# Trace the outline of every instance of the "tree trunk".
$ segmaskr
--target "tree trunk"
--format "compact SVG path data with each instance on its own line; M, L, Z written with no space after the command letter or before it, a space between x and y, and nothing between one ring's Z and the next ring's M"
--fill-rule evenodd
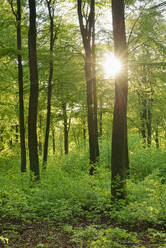
M103 107L102 104L103 106L102 96L100 96L100 104L99 117L99 137L102 137L102 114L103 116L102 107Z
M95 137L96 131L94 121L94 116L93 99L92 97L93 83L91 69L90 64L92 63L91 60L91 54L89 50L88 48L88 50L85 57L85 72L87 88L87 99L88 117L88 125L89 141L90 159L91 168L90 169L90 175L93 175L95 167L95 164L97 160L96 152L96 148Z
M123 68L121 72L116 78L115 83L115 91L114 114L113 121L112 142L112 146L111 169L112 174L111 183L111 190L112 198L113 202L119 199L126 199L126 186L125 188L126 180L126 170L129 166L128 156L127 137L127 117L126 119L127 111L127 103L128 87L127 68L127 64L128 60L127 51L125 29L124 6L124 0L112 0L112 8L113 24L114 46L115 56L120 59L122 64Z
M42 117L43 116L39 115L39 154L42 155Z
M35 0L29 0L29 8L30 12L29 19L29 32L28 39L29 57L30 79L30 92L29 103L28 124L28 144L29 148L30 170L35 180L39 180L40 178L39 165L38 155L37 134L36 126L37 122L38 97L38 75L37 60L36 39L36 4Z
M151 113L151 109L150 106L147 112L147 142L149 148L151 145L151 117L152 117Z
M143 100L142 105L143 105L143 109L141 115L141 119L142 125L141 123L142 128L141 126L141 132L143 140L143 146L145 149L146 145L146 128L147 114L146 104L146 100Z
M50 58L49 71L48 88L47 105L47 117L46 126L45 137L44 148L43 165L43 169L46 169L47 158L48 154L48 146L49 136L50 124L51 110L51 106L52 88L53 70L54 70L53 61L53 50L56 37L56 31L54 35L54 7L53 5L51 9L51 1L47 1L47 5L49 14L50 22ZM51 10L52 8L52 12Z
M53 149L53 154L55 154L55 134L54 127L52 131L52 135Z
M47 158L48 154L48 147L49 135L50 125L51 109L51 101L52 89L52 85L53 69L53 62L50 62L50 69L48 85L48 90L47 107L47 117L46 126L45 137L44 148L43 165L43 169L46 169Z
M11 150L12 148L13 142L12 137L9 142L10 146Z
M17 55L18 65L18 76L19 94L19 118L20 134L20 138L21 156L21 172L25 172L26 170L26 153L25 138L25 134L24 115L24 107L23 88L23 72L22 61L22 57L21 53ZM17 12L15 12L13 6L13 2L11 1L10 3L12 11L16 18L17 24L17 48L20 52L22 50L22 46L21 29L21 20L22 22L21 13L21 0L17 0ZM16 126L16 143L18 140L18 134L17 136L18 130L18 126Z
M92 69L93 87L93 94L94 112L94 122L95 136L94 134L95 142L96 156L96 160L98 160L99 156L99 152L98 135L98 129L97 112L97 98L96 81L96 61L95 44L95 3L92 5L94 5L92 9L93 13L92 14L92 32Z
M82 2L81 0L77 0L77 8L80 27L83 42L85 53L85 65L84 70L85 68L86 87L87 95L88 125L89 141L90 161L91 167L89 172L91 176L94 173L95 165L98 159L99 155L98 137L97 122L97 106L96 87L95 64L95 31L94 33L95 27L95 1L93 0L90 1L90 9L88 18L84 18Z
M15 134L16 140L17 145L18 143L18 137L19 139L18 132L19 132L18 127L19 129L18 125L17 123L15 129L16 127L16 136Z
M18 56L18 74L19 92L19 115L20 133L20 137L21 155L21 172L25 172L26 170L26 154L25 137L25 133L24 114L24 107L23 88L23 73L22 62L22 58L21 54L19 55ZM17 27L17 49L20 50L22 49L21 34L21 5L20 0L17 0L17 14L18 18Z
M159 149L159 143L158 130L158 124L157 122L155 133L155 137L156 149Z
M67 118L66 103L64 103L62 104L63 114L64 128L64 149L66 156L68 153L68 129Z

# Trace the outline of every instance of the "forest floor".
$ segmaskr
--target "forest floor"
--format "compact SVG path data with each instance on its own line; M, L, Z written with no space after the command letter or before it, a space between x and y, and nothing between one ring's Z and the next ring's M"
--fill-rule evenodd
M57 223L46 222L38 221L40 222L34 221L36 222L30 221L24 222L19 220L15 220L9 219L8 220L0 219L0 236L6 238L6 242L0 241L0 248L74 248L101 247L99 246L89 246L86 238L80 239L77 235L77 238L73 239L72 234L64 229L63 226L67 223L60 224L62 225L57 225ZM139 248L152 248L157 247L155 248L165 247L165 239L160 239L160 235L156 238L149 237L148 228L150 228L146 223L142 223L140 226L131 228L125 228L127 232L135 232L139 241L139 244L132 245L131 243L127 244L128 243L116 246L110 246L110 248L119 248L124 247ZM75 227L86 228L86 223L74 223ZM112 225L112 229L116 227L115 225Z
M5 248L7 247L16 248L47 248L45 247L52 248L64 248L77 247L70 244L70 240L60 228L51 224L46 222L42 223L43 222L29 223L30 224L17 221L9 221L5 223L5 227L3 231L3 235L4 237L8 237L8 244L4 246L0 245Z

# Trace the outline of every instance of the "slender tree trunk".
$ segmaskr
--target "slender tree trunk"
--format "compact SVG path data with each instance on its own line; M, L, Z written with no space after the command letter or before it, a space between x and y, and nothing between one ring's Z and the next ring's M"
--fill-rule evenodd
M98 129L97 112L97 97L96 80L96 60L95 43L95 2L94 5L92 9L93 12L92 15L93 18L92 19L93 24L92 25L92 68L93 84L93 95L94 111L94 120L95 136L94 135L95 141L96 157L97 161L99 157L99 152L98 135Z
M16 124L16 136L15 134L16 140L17 145L18 143L18 137L19 139L18 131L19 133L18 127L19 129L18 124Z
M13 142L12 137L9 142L10 146L10 148L12 148Z
M127 66L127 61L128 63L127 52L126 40L125 29L124 6L124 0L112 0L112 6L113 26L114 42L114 46L115 56L120 59L123 67L122 72L116 77L115 84L115 93L114 114L113 121L112 142L112 146L111 169L111 190L112 198L113 202L119 199L126 199L126 186L125 188L126 180L126 170L129 166L128 156L127 137L127 117L126 119L127 111L127 101L128 89Z
M49 135L50 125L51 109L51 101L52 89L52 85L53 69L53 62L50 62L50 69L48 85L48 96L47 101L48 99L47 106L47 118L46 125L45 138L44 147L43 164L43 169L46 169L46 165L48 153L48 147Z
M95 137L96 131L94 123L94 115L93 100L92 95L93 87L93 83L91 69L90 64L92 63L91 59L91 55L90 51L87 51L85 61L85 72L87 87L87 99L88 117L88 125L89 141L90 159L91 166L90 171L90 175L93 175L95 167L95 164L97 160L96 151L96 145L95 141L96 141Z
M103 112L102 107L103 109L103 104L102 95L100 98L100 104L99 117L99 137L102 137L102 118Z
M30 79L30 91L29 104L28 125L28 142L29 150L30 168L31 172L34 176L35 180L39 180L40 178L39 165L38 154L37 133L37 125L36 127L37 121L38 97L38 76L37 59L36 38L36 4L35 0L29 0L29 8L30 12L29 19L29 34L28 39L29 57Z
M39 115L39 131L40 129L39 138L39 154L42 155L42 117L43 116Z
M52 131L52 135L53 149L53 154L55 154L55 134L54 127Z
M3 131L1 131L1 137L0 135L1 145L0 150L1 152L4 148L4 139L2 135L3 135Z
M23 88L23 75L22 58L22 54L18 55L18 74L19 92L19 115L20 133L20 137L21 155L21 172L25 172L26 170L26 152L25 137L25 133L24 114L24 107ZM21 4L20 0L17 0L17 15L18 19L17 26L17 49L20 50L22 49L21 29Z
M156 149L159 149L159 143L158 130L158 124L157 122L155 133L155 137Z
M20 134L20 138L21 156L21 172L25 172L26 170L26 153L25 138L25 134L24 115L24 107L23 88L23 72L22 61L22 57L21 53L17 55L18 65L18 76L19 94L19 118ZM10 3L12 11L16 18L17 24L17 48L20 52L22 50L22 46L21 29L21 23L22 19L21 14L21 0L17 0L17 12L15 12L13 6L13 2L11 1ZM18 133L17 129L19 128L16 125L16 133ZM18 135L16 138L16 143L18 139Z
M63 113L64 127L64 149L66 156L68 153L68 129L67 118L66 103L63 103L62 105Z
M147 111L147 143L149 148L151 145L151 117L152 117L151 113L151 109L149 108Z
M49 1L47 0L47 5L49 14L50 22L50 58L49 71L48 88L47 106L47 117L46 126L45 137L44 148L43 165L43 169L46 169L47 158L48 154L48 148L49 136L50 126L51 110L51 106L52 88L53 70L54 70L53 61L53 51L54 45L56 38L56 32L54 35L54 3L52 3L53 5L51 8L51 1Z
M76 147L79 147L79 140L78 136L75 131L75 129L74 128L72 132L72 136L73 136L75 141Z
M142 106L143 104L143 110L141 114L141 123L142 121L141 127L142 125L141 132L143 140L143 145L145 149L146 145L146 128L147 114L146 104L146 100L143 100Z
M86 18L84 19L82 0L77 0L77 8L80 27L83 42L85 53L85 65L84 70L85 68L86 87L87 95L88 125L89 141L90 161L91 167L89 172L91 176L93 174L95 169L95 165L98 159L99 155L98 137L97 122L97 107L96 86L95 63L95 31L94 33L95 27L95 15L95 1L93 0L90 1L90 8L89 15L87 19Z

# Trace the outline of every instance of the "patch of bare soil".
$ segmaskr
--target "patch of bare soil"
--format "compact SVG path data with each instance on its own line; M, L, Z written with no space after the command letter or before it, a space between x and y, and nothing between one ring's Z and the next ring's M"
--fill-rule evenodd
M74 244L76 243L71 242L71 238L70 235L64 232L62 227L56 223L42 222L24 222L20 220L8 219L0 219L0 248L80 248L79 244ZM151 240L146 230L148 227L145 228L145 225L141 224L142 228L136 227L131 229L138 229L133 231L137 232L140 241L140 245L146 248L162 247L160 242L156 242L153 240ZM78 227L80 225L86 227L86 222L82 223L78 223ZM8 239L8 244L6 241L6 245L1 239L3 238ZM86 248L86 241L81 247L82 248ZM163 241L162 244L163 246Z
M20 223L8 221L9 222L3 223L2 222L1 232L0 236L1 236L8 239L8 244L3 244L1 240L0 247L1 248L5 247L4 248L8 247L15 248L73 248L77 247L70 243L70 237L67 237L60 228L52 225L48 223L33 223L27 224L20 222Z

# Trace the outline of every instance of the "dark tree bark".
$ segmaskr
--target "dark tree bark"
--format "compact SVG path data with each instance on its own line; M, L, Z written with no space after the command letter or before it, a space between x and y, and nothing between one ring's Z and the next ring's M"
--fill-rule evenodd
M16 139L16 143L18 144L18 142L19 134L18 136L19 128L17 124L16 125L16 137L15 135Z
M143 145L145 149L146 146L146 128L147 114L146 100L144 99L142 102L143 109L141 113L141 132L143 140Z
M102 137L102 123L103 109L103 103L102 96L100 96L100 104L99 117L99 137Z
M21 155L21 172L25 172L26 170L26 154L25 137L25 133L24 114L24 106L23 87L23 74L22 57L21 53L17 55L18 65L18 76L19 94L19 119L20 133L20 137ZM14 10L13 5L13 1L11 0L10 3L12 11L16 18L17 26L17 48L20 52L22 50L22 46L21 27L21 23L22 19L21 14L21 0L17 0L17 14ZM16 139L17 141L17 138Z
M150 96L148 96L149 100L148 98L147 114L147 123L146 121L147 125L147 141L148 147L151 147L151 143L152 127L152 110L153 96L152 98L153 94L153 90L152 85L149 94L150 92Z
M88 17L84 15L82 0L77 0L77 8L78 16L80 27L82 37L85 53L85 65L84 70L85 68L86 88L87 94L88 126L89 139L90 161L91 167L89 172L91 175L94 173L95 165L98 159L99 155L98 137L97 122L97 102L96 89L95 66L95 36L94 32L95 22L95 1L93 0L90 1L90 9Z
M146 87L143 92L139 93L138 91L138 94L139 100L142 107L142 110L140 115L141 121L141 133L143 140L143 146L145 149L147 143L148 147L152 146L151 145L152 127L152 105L153 99L152 94L153 96L153 90L152 85L149 87L146 86ZM146 78L143 79L146 80Z
M157 121L155 132L155 137L156 149L159 149L159 142L158 129L158 123Z
M88 116L88 125L89 141L90 159L91 168L90 169L90 175L93 175L95 167L95 163L97 162L97 156L95 140L95 133L96 133L94 121L94 116L93 101L92 94L93 86L91 70L89 63L91 63L91 58L89 52L86 54L85 69L85 73L87 85L87 98Z
M64 129L64 149L66 156L68 153L68 131L69 131L67 118L66 103L63 103L62 105L63 115Z
M97 97L96 80L96 61L95 44L95 0L92 6L92 69L93 87L93 93L94 111L94 123L95 135L94 137L95 141L96 159L97 161L99 157L99 152L98 135L98 128L97 111Z
M29 12L30 10L29 19L29 28L28 43L29 57L30 79L30 92L29 103L28 124L28 141L29 151L30 169L31 173L35 180L39 180L40 178L39 165L38 155L37 132L36 128L37 120L38 98L38 74L37 59L36 38L36 4L35 0L29 0Z
M53 154L55 154L55 134L54 127L52 131L52 135L53 149Z
M151 145L151 117L152 119L151 109L149 108L147 112L147 142L149 148Z
M12 137L9 142L10 146L10 148L12 148L13 142Z
M53 51L54 45L56 38L57 32L54 31L54 3L51 3L51 0L46 0L49 14L50 24L50 55L49 72L48 87L47 106L47 119L46 124L45 139L44 146L43 165L43 169L46 169L47 158L48 154L48 146L49 136L50 126L51 110L51 106L52 88L53 70L54 70L53 61Z
M39 134L39 154L42 155L42 117L43 116L39 115L39 131L40 129Z
M124 4L124 0L112 0L112 8L113 24L114 46L115 56L120 59L122 64L123 68L121 72L116 78L115 83L115 91L114 114L113 121L112 142L112 146L111 169L112 174L111 183L111 190L112 198L113 202L119 199L126 199L126 186L125 188L126 180L126 171L129 166L128 156L127 137L127 117L126 119L127 111L127 102L128 88L127 65L128 60L127 51L125 29Z

